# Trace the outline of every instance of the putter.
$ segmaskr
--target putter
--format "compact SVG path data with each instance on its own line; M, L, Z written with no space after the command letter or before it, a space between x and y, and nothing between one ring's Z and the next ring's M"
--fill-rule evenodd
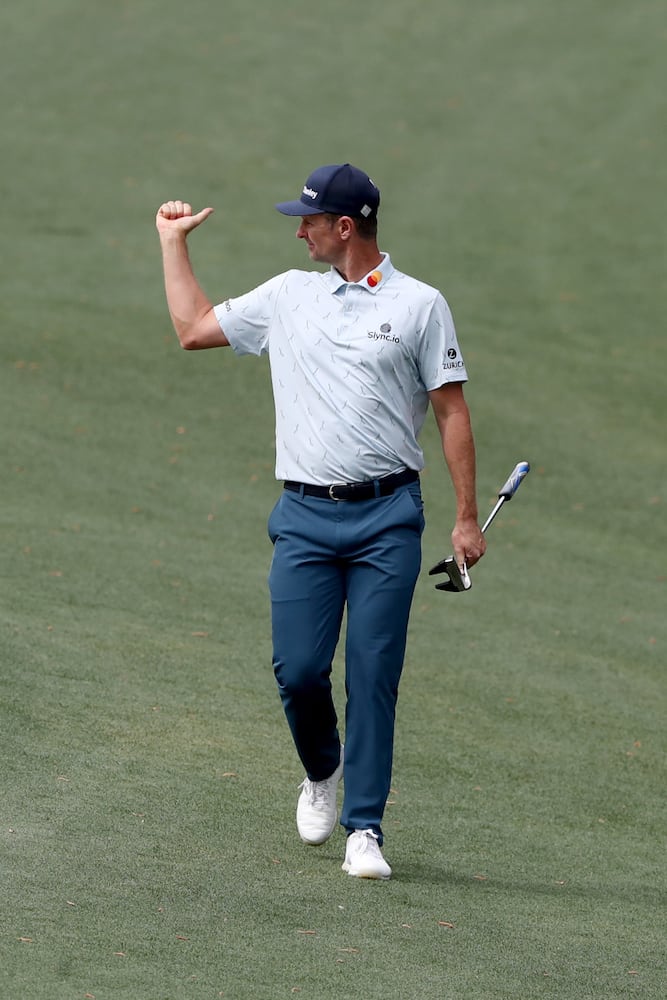
M430 569L429 575L447 573L448 580L435 585L436 589L448 592L459 592L471 589L472 583L465 562L461 568L457 562L455 557L451 555L442 560ZM524 461L518 463L498 494L498 500L481 529L484 534L505 502L511 500L523 480L530 470L529 462Z

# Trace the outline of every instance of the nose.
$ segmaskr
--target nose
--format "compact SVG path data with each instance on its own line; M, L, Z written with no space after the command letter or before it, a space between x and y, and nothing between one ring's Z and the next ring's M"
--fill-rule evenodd
M296 235L296 238L303 239L305 238L305 231L303 221L301 221L295 235Z

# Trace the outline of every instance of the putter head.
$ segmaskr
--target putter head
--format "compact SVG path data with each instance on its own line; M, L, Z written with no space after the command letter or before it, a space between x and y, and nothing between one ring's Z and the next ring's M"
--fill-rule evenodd
M472 583L468 573L466 564L464 563L462 569L458 564L453 554L442 560L429 570L429 575L434 575L442 573L446 573L449 579L435 585L436 589L448 592L459 592L471 589Z

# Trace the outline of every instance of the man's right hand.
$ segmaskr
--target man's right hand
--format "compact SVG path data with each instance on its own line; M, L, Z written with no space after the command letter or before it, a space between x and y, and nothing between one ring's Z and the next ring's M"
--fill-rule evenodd
M161 205L156 216L156 226L161 236L177 233L186 235L207 219L214 210L210 207L205 208L195 215L190 204L179 200L165 202Z
M193 272L188 252L187 234L201 224L214 210L209 207L194 215L190 204L180 201L169 201L162 204L157 212L156 223L160 239L163 264L166 296L170 315L181 346L187 350L191 350L227 346L229 342L219 324L212 304L201 288Z

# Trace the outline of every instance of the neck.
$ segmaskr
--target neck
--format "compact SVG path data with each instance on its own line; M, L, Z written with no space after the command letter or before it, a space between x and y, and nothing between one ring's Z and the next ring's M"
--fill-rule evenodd
M345 280L349 282L354 282L358 281L371 271L379 266L383 258L375 242L369 242L367 247L363 245L356 245L342 254L340 259L332 264Z

